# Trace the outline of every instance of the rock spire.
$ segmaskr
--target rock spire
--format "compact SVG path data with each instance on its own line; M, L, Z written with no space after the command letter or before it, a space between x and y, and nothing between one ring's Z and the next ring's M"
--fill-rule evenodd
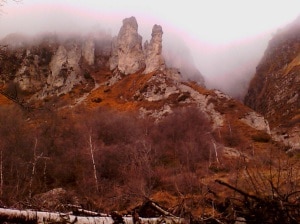
M115 37L112 43L112 55L110 59L110 69L113 70L117 68L120 72L126 75L134 73L143 70L144 74L152 72L158 70L165 70L165 61L162 55L162 37L163 33L161 25L154 25L152 31L152 37L149 44L147 40L144 45L144 50L142 44L142 37L138 33L138 25L135 17L131 17L123 20L123 24L119 32L117 37Z
M146 69L145 67L144 73L146 74L152 72L156 70L164 70L165 68L165 61L162 55L162 36L163 34L162 27L159 25L154 24L152 31L152 37L149 44L147 40L144 45L145 61Z
M138 33L138 25L135 17L131 17L123 20L123 25L120 30L117 37L113 38L112 49L112 55L110 59L110 69L113 70L117 68L121 73L127 74L131 74L136 72L141 69L145 66L144 59L144 55L142 47L142 37Z

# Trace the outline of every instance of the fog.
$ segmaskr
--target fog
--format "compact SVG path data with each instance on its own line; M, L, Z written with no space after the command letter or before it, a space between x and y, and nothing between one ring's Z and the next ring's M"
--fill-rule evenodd
M276 30L295 20L300 7L296 8L297 1L290 1L289 11L284 12L282 8L288 1L278 1L279 3L268 2L268 4L257 1L256 5L250 5L250 1L245 1L245 6L234 0L228 0L226 5L217 1L196 1L192 0L187 4L181 1L172 5L167 1L163 2L154 0L149 3L131 0L122 2L114 0L103 3L86 0L71 1L67 0L62 3L58 1L46 1L42 3L36 0L23 0L20 5L10 1L2 7L2 13L0 17L0 39L11 33L20 33L28 38L41 33L48 33L69 35L74 34L86 34L91 32L100 31L112 36L116 36L122 24L123 19L130 16L135 16L139 25L139 32L143 37L143 41L151 39L151 32L153 24L160 24L163 29L163 48L168 65L178 67L196 67L204 77L207 88L217 88L238 99L242 99L246 92L249 81L255 73L255 68L263 55L269 41ZM190 72L184 72L188 79L198 79ZM199 3L204 3L202 8L197 7ZM221 6L216 8L216 4ZM184 11L184 7L189 10ZM281 14L277 13L281 10Z

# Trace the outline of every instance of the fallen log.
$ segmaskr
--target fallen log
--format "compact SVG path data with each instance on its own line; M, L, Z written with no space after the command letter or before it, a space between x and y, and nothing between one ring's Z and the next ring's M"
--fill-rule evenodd
M40 211L24 210L6 209L0 208L0 221L3 222L11 222L34 223L43 223L47 222L62 223L80 223L84 224L95 223L103 223L112 224L113 220L109 217L91 217L77 216L70 214L66 213L46 212Z
M169 216L173 218L176 218L176 216L175 216L169 212L167 211L166 211L159 206L155 203L152 201L150 201L150 204L163 214L166 216Z
M96 216L79 216L68 213L50 212L39 211L27 210L20 210L12 209L0 208L0 223L6 222L19 223L30 223L30 224L34 223L38 224L47 223L65 223L88 224L114 224L114 221L111 216L102 217L100 216L94 217ZM183 223L185 219L174 217L159 217L157 218L140 218L143 223L155 224L164 222L165 224ZM133 220L131 216L127 217L123 217L124 223L129 224L133 224Z

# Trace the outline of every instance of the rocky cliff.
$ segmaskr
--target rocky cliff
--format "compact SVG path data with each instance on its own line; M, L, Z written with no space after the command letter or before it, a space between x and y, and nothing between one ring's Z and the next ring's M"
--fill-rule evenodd
M154 25L152 31L152 37L149 44L147 40L144 45L145 53L145 65L146 67L143 73L146 74L152 72L156 70L164 70L166 66L165 65L165 61L162 55L162 37L163 33L162 28L160 25Z
M10 43L6 37L1 43L7 46L2 49L0 82L3 88L11 83L18 85L21 91L32 96L32 99L43 99L49 96L57 96L70 92L75 86L79 85L83 88L93 85L91 78L89 74L95 70L106 66L105 62L110 55L110 37L106 35L85 37L70 37L64 40L60 40L57 36L48 34L30 42L24 38L19 39L17 46L15 41Z
M67 104L76 105L80 104L90 108L99 107L109 107L123 111L138 111L140 116L148 116L158 120L171 113L177 108L194 105L204 112L209 119L214 131L219 130L219 134L223 141L228 141L224 146L233 147L238 146L230 140L224 140L230 131L230 138L238 138L237 135L243 136L240 141L245 138L251 141L256 132L270 133L269 123L262 116L217 90L208 90L203 87L205 81L192 82L183 80L180 70L166 66L165 60L162 54L162 38L163 34L162 27L158 25L153 26L151 40L142 46L142 38L138 33L138 24L134 17L123 19L123 24L117 37L111 38L106 35L91 35L83 37L70 37L62 40L53 35L44 37L34 44L26 42L13 47L10 43L1 59L1 76L2 88L5 89L11 82L17 85L30 101L47 100L52 97L64 97L73 100ZM185 72L196 70L191 66L190 70L186 68Z
M300 149L300 124L300 66L300 17L297 20L285 28L277 32L270 42L261 61L256 69L256 73L250 84L248 92L245 98L245 104L262 114L268 119L271 125L273 134L276 138L284 141L290 147L296 149Z
M110 69L113 70L117 68L120 72L125 74L125 75L134 73L144 67L144 56L142 46L142 37L138 33L138 25L136 20L134 17L130 17L123 20L123 25L120 30L118 36L113 39L112 48L112 55L110 61Z
M142 42L142 37L138 33L138 25L135 17L131 17L123 20L123 24L119 32L118 36L114 38L112 45L112 55L110 59L110 70L116 70L125 75L132 74L141 71L145 74L157 71L166 69L165 60L162 54L162 41L163 31L161 26L156 24L153 26L151 38L150 42L146 40L143 47Z
M203 213L201 208L216 209L211 197L228 198L227 192L215 186L215 179L219 178L235 184L244 180L249 186L249 173L247 167L253 164L255 173L262 165L273 164L269 159L275 154L280 154L283 145L272 140L268 121L260 114L218 90L205 89L203 80L192 81L182 78L182 73L198 74L196 69L189 63L179 66L187 68L183 72L167 63L162 53L162 26L153 25L151 40L142 44L142 39L138 32L138 26L134 16L124 20L118 36L114 38L104 34L92 34L87 36L60 38L54 35L41 36L38 41L31 42L26 38L17 36L12 44L8 41L14 38L8 38L1 43L7 46L0 51L0 105L4 107L15 102L22 106L22 99L30 104L24 114L24 122L19 124L32 139L32 147L27 146L29 153L26 161L17 163L20 167L14 171L28 173L28 180L34 180L32 172L28 172L28 165L40 158L35 155L35 148L51 155L51 159L47 160L47 174L51 172L49 188L67 186L77 188L76 195L85 197L87 191L94 203L107 209L122 205L124 200L127 208L129 201L122 195L130 195L132 202L143 199L146 191L150 199L155 195L166 203L173 201L170 195L191 195L192 201L188 202L192 210ZM12 110L3 110L2 137L9 131L14 138L9 139L9 145L16 139L15 130L6 130L6 114ZM38 173L43 181L36 180L41 189L45 191L43 180L47 186L45 178L45 168L38 167ZM92 158L97 154L97 164L94 168L95 186L92 173L90 155L86 152L89 147ZM29 131L41 127L41 141ZM20 147L19 158L23 157L24 147L20 141ZM12 180L20 182L15 173L11 172ZM22 92L23 96L13 95L13 91ZM131 196L134 191L143 192L137 196ZM51 171L55 173L59 181L53 178ZM202 197L203 193L209 196L208 200ZM15 185L13 181L11 187L13 194ZM260 183L251 187L259 189ZM191 113L177 113L190 110ZM188 168L184 168L182 164L187 164ZM102 150L94 150L97 146Z
M20 87L21 90L27 94L32 95L32 99L42 99L53 96L57 96L68 93L78 86L88 91L96 84L90 74L101 69L113 71L113 77L110 81L111 84L122 76L139 72L146 74L153 72L160 71L167 73L174 71L174 75L180 72L176 69L166 66L164 58L162 54L162 39L163 33L161 25L153 25L151 40L142 44L142 38L138 31L138 24L134 16L123 20L123 24L117 36L113 38L104 33L96 33L85 36L60 37L52 34L43 35L35 39L18 34L12 34L3 39L0 44L7 47L1 49L3 57L0 58L1 68L0 80L3 89L12 82ZM197 69L188 70L183 68L189 67L190 64L180 66L184 73L188 73L192 76L197 73L199 83L204 86L204 79Z

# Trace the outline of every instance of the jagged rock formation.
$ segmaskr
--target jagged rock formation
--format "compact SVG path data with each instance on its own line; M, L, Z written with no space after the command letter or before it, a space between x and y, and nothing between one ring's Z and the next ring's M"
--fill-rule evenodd
M215 105L210 103L211 95L206 95L201 93L195 89L191 86L185 83L180 80L180 74L177 74L177 79L172 70L171 75L167 73L159 73L155 75L150 78L142 89L138 89L135 93L133 97L136 100L141 101L158 102L167 100L172 99L179 104L196 104L201 110L208 114L213 123L214 127L219 127L223 125L224 121L222 114L215 110ZM147 108L142 108L139 110L143 113L149 114L157 119L161 119L165 115L172 112L171 108L174 102L170 101L172 102L170 105L166 104L161 108L157 110L152 114L151 110L147 112ZM214 91L217 93L219 91Z
M262 132L268 135L270 132L269 124L264 117L219 91L215 90L209 90L205 89L196 83L182 81L180 74L177 69L167 69L163 71L143 75L137 74L132 74L116 80L114 77L105 82L101 83L99 87L87 98L87 102L92 102L90 107L101 106L117 108L121 110L130 110L139 111L140 117L150 117L157 121L159 121L169 114L173 113L176 108L195 105L200 111L204 112L211 123L213 130L218 130L225 135L230 131L234 137L238 134L230 129L247 130L241 135L258 132ZM234 128L230 127L234 124ZM102 99L100 101L95 99ZM232 146L230 144L225 146Z
M110 59L110 69L113 70L117 68L120 72L126 75L134 73L138 71L144 67L144 56L142 46L142 37L138 33L138 25L135 17L131 17L123 20L123 25L120 30L118 36L113 39L112 48L112 55Z
M116 69L123 74L127 75L139 72L146 74L157 71L161 71L166 70L165 60L162 54L162 39L163 31L161 26L156 24L153 26L151 38L150 42L146 41L145 40L144 47L142 45L142 37L138 33L138 25L135 17L131 17L123 20L123 24L119 32L118 36L113 39L112 46L112 54L110 60L110 70L114 70ZM204 82L203 78L199 72L197 73L193 66L189 69L186 68L191 64L189 63L185 66L180 66L180 69L183 68L184 72L196 77L199 75L202 84ZM173 65L170 65L169 68L169 72L173 70L170 69Z
M299 130L300 116L300 78L299 74L300 56L300 35L299 31L300 27L300 18L284 29L279 31L269 43L268 47L259 65L257 66L256 73L250 84L248 92L245 98L245 104L262 114L268 119L271 125L273 134L278 139L284 139L285 143L292 148L300 149L300 134Z
M145 57L145 65L146 67L143 73L146 74L156 70L164 70L165 68L165 63L164 59L162 55L162 36L163 34L162 27L158 25L154 25L152 31L152 37L149 44L147 40L144 45Z
M113 41L96 35L82 38L67 38L63 41L53 37L48 37L35 45L23 44L7 48L0 59L0 91L5 90L9 82L17 83L30 99L34 106L49 109L50 113L40 110L30 110L28 122L30 129L42 120L41 130L43 136L39 144L45 144L45 154L57 154L64 163L67 157L72 157L69 162L76 165L74 172L66 174L55 171L59 177L58 183L49 173L49 187L60 185L66 183L71 189L75 182L78 192L85 192L86 183L85 178L90 171L81 172L90 162L89 155L86 155L86 138L89 134L91 151L96 145L106 150L97 155L98 159L116 148L116 154L109 154L106 160L97 161L97 169L110 165L119 171L122 178L111 176L111 170L107 168L108 180L105 173L98 174L100 180L105 180L101 185L114 193L105 194L106 190L94 191L92 186L88 191L89 197L103 195L103 207L115 205L117 199L123 200L121 194L135 191L140 186L139 177L147 176L146 182L154 177L156 187L149 191L150 198L164 188L170 194L181 192L178 187L187 193L197 188L195 202L204 201L201 194L214 184L208 179L218 177L230 180L237 169L242 169L253 161L254 166L262 159L266 165L266 154L273 149L278 150L279 146L270 140L270 128L267 120L261 115L218 90L210 90L203 88L204 81L193 82L182 79L181 70L177 68L166 66L162 53L162 27L154 25L150 42L146 42L143 50L141 46L141 38L138 34L136 20L132 17L124 20L119 36ZM127 133L137 140L132 142L112 132L113 138L118 139L118 143L105 143L95 131L95 142L92 143L92 133L84 133L87 129L83 124L90 111L96 111L101 108L110 108L114 111L129 112L136 120L121 118L121 123L114 123L113 128L123 133ZM203 136L198 130L194 133L187 131L194 125L187 125L185 131L182 131L182 123L178 123L178 119L172 121L177 131L187 133L186 141L174 142L175 138L181 139L181 135L166 133L169 137L164 141L161 137L164 129L157 129L167 119L163 118L191 108L197 115L201 115L202 120L195 121L192 116L186 116L191 122L203 129ZM91 203L84 198L73 197L59 187L51 191L33 196L31 204L46 208L56 208L66 197L73 204ZM46 161L43 168L41 163L36 174L32 173L30 178L45 178L40 183L40 189L46 189ZM109 128L96 122L103 120L111 120L110 114L98 117L97 113L92 113L94 119L89 120L93 128L97 126L106 132ZM125 170L129 167L133 175L136 170L136 162L141 163L141 171L135 182L123 178ZM142 121L146 126L135 125L120 129L124 122L134 123L141 117L148 117ZM28 146L28 158L24 164L31 164L39 159ZM122 182L131 183L120 190L111 188L115 178ZM45 116L52 116L47 121L54 121L66 129L55 128L48 133L50 122L46 122ZM133 159L120 168L105 161L126 161L128 157ZM2 219L16 215L16 211L1 210ZM63 222L80 222L79 218L66 214ZM58 160L50 158L47 164L51 173ZM50 213L33 213L44 222ZM82 149L82 157L77 168L77 152ZM68 129L83 127L79 132L69 134ZM201 155L203 151L203 166L194 155ZM159 187L167 175L169 179L163 188ZM99 222L113 222L112 218L99 219ZM131 127L138 129L138 136L133 134ZM240 171L237 178L250 174ZM23 218L32 213L18 212ZM165 141L152 151L152 145ZM190 166L190 158L195 159L195 166ZM176 181L177 175L179 185L169 188ZM201 144L194 144L190 139L197 139ZM153 128L153 140L148 137ZM142 186L141 192L147 189L149 185ZM70 125L76 118L78 125ZM194 71L194 66L188 67L189 71ZM144 174L145 163L149 167ZM155 154L154 160L147 155ZM151 175L159 172L161 177ZM0 94L1 101L6 95ZM194 183L186 185L187 180ZM219 191L213 189L209 194ZM50 222L61 222L55 219ZM123 157L111 156L119 154ZM188 167L183 169L185 162ZM114 199L105 201L108 197ZM51 141L44 141L49 137ZM94 222L96 218L88 220ZM225 166L230 163L229 169ZM158 163L160 168L155 169ZM186 207L183 203L180 208ZM293 135L296 140L298 135ZM165 130L170 129L167 125ZM173 150L180 145L179 149Z
M122 92L118 95L120 102L130 103L137 102L143 102L137 109L142 116L147 114L158 120L167 114L172 113L175 106L196 104L210 119L214 128L224 128L229 121L224 115L224 108L230 107L232 99L218 91L207 92L207 90L201 89L199 85L203 87L204 81L193 83L187 83L182 81L181 71L175 68L170 68L165 65L165 61L162 55L162 27L158 25L153 25L151 42L146 41L142 49L142 38L138 33L138 25L134 16L123 20L123 24L118 35L113 41L109 40L103 44L96 35L85 38L71 38L60 41L54 36L48 36L36 46L26 44L21 47L9 50L6 57L1 62L3 66L1 73L2 82L7 83L10 79L19 84L21 89L33 95L33 99L43 99L49 96L57 96L69 93L77 86L84 88L90 83L94 84L87 92L94 88L96 93L104 88L102 96L93 97L98 100L91 99L93 93L76 102L82 102L89 99L102 105L106 103L105 97L110 95L111 88ZM245 110L238 115L240 125L244 124L256 130L260 130L269 133L269 127L264 118L250 110ZM102 68L111 69L104 77L100 77L97 72ZM134 79L130 81L124 78L121 74L130 75L137 75ZM16 64L10 64L14 57ZM129 82L133 86L128 89ZM112 44L112 49L106 48ZM156 105L154 109L149 105ZM190 71L194 69L191 65ZM121 89L120 85L125 85ZM110 100L116 101L116 98Z
M70 92L76 86L81 86L84 88L93 83L89 74L96 69L107 66L107 61L110 54L110 49L107 49L107 44L109 47L110 39L107 35L92 37L71 37L61 41L57 36L48 34L38 38L35 41L29 42L27 37L23 42L22 37L18 37L17 45L12 42L10 43L6 37L2 43L9 45L4 50L3 56L0 60L1 66L1 72L0 81L4 86L12 81L20 87L20 90L27 94L34 95L32 99L43 99L49 96L56 96Z
M0 58L1 68L1 75L0 80L4 88L11 80L20 87L21 91L32 96L33 95L32 99L43 99L53 96L57 96L68 93L78 86L91 89L97 82L90 74L101 69L110 69L113 73L106 85L112 85L121 79L123 75L134 74L132 73L147 74L153 72L158 72L172 76L176 79L181 79L180 73L186 75L194 76L198 78L198 84L204 86L204 80L198 70L187 61L179 66L179 68L172 68L172 64L166 65L165 60L162 54L162 39L163 31L160 25L154 25L152 31L152 36L150 42L146 41L143 49L142 42L142 37L138 33L138 25L134 16L123 20L123 25L120 30L118 36L112 39L108 38L106 34L93 34L86 37L61 37L51 34L47 34L30 41L31 38L18 34L10 35L2 40L2 44L8 45L4 53L4 57Z
M61 45L59 46L57 50L53 56L49 65L50 70L50 74L47 78L46 85L41 93L41 97L45 96L46 93L55 89L57 89L59 93L64 93L68 92L72 89L74 85L78 84L82 79L83 76L80 75L79 61L81 57L81 49L76 42L72 42L67 48ZM63 90L60 89L63 88Z

